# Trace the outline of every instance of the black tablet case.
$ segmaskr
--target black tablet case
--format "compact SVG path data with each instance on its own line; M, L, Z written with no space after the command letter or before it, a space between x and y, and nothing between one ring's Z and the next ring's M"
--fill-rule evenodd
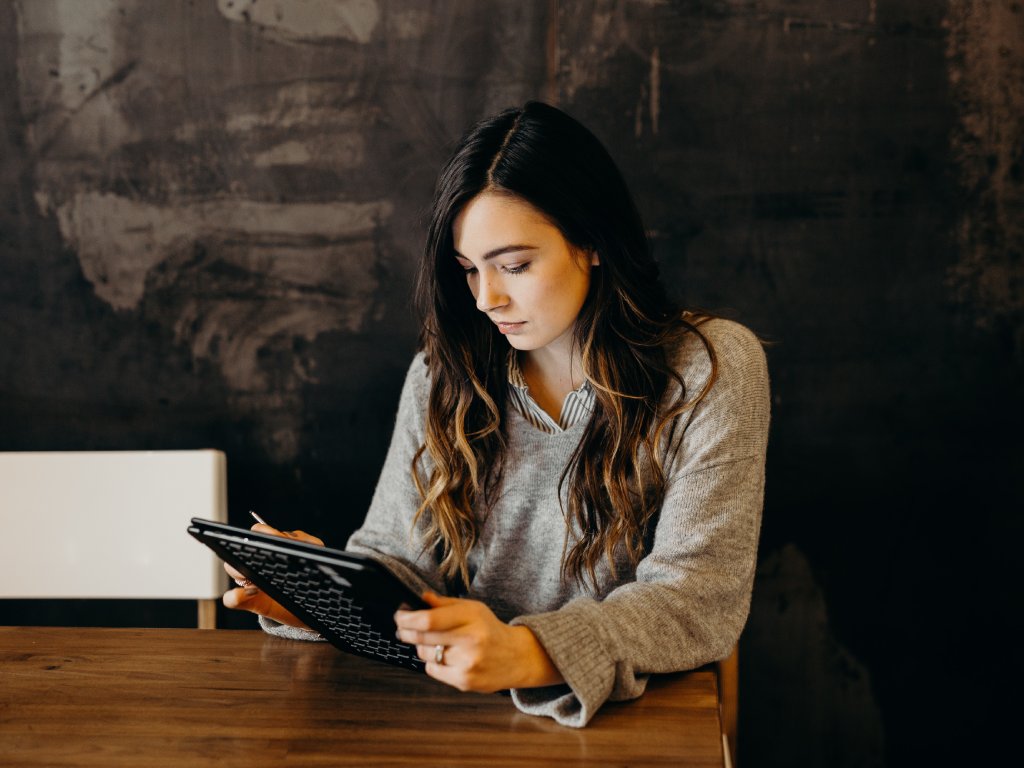
M241 572L257 586L342 651L423 672L425 664L416 655L414 646L397 641L393 613L403 605L413 608L427 607L422 601L385 567L368 557L277 536L269 535L193 517L188 532Z

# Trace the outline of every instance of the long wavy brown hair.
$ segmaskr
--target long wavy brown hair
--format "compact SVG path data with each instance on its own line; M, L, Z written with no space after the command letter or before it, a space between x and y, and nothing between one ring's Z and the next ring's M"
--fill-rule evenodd
M463 137L438 179L415 295L422 322L421 340L431 379L424 441L410 467L422 500L415 520L426 524L425 548L435 547L445 578L469 586L468 555L478 537L478 517L497 499L506 447L505 418L509 344L491 322L478 310L454 256L452 222L465 205L484 190L495 190L522 198L549 218L578 252L598 252L600 265L591 270L591 286L574 328L574 342L581 353L583 372L595 392L595 408L560 479L559 490L566 522L562 577L597 585L597 565L604 559L615 575L616 553L622 552L633 566L639 561L665 495L666 481L659 448L679 416L702 398L716 376L715 350L698 328L707 315L687 314L667 298L638 212L623 177L604 147L585 127L559 109L534 101L479 122ZM711 359L712 373L700 392L690 395L668 356L688 332L698 335Z

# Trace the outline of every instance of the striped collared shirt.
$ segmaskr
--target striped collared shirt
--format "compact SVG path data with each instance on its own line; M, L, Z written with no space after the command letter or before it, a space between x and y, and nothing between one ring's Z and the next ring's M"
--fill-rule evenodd
M533 427L550 434L564 431L588 419L594 409L595 395L589 381L585 381L579 388L568 393L562 405L560 416L557 422L539 406L529 393L527 384L520 367L516 352L513 348L509 353L507 369L509 386L508 394L512 405Z

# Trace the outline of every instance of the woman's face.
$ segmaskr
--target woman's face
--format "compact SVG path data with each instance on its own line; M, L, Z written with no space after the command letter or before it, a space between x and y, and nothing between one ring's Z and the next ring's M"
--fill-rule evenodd
M514 196L484 191L465 206L452 224L457 263L465 270L467 282L479 310L485 313L514 348L528 353L540 351L569 357L572 347L572 330L590 287L590 267L597 263L597 255L581 254L572 248L555 225L530 204Z

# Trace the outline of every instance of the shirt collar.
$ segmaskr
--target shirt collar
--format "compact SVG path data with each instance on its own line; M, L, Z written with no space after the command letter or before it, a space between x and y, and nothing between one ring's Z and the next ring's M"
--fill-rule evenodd
M528 391L528 385L522 372L520 364L517 349L510 348L507 359L507 380L510 385L523 392ZM581 394L589 393L592 389L588 379L584 378L583 384L574 391Z

